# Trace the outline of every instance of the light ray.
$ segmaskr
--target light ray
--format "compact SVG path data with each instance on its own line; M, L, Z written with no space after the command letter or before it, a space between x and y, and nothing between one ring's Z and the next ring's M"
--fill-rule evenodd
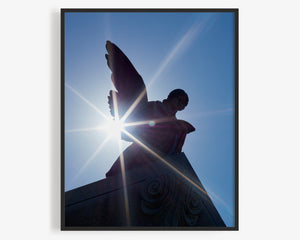
M167 162L167 161L158 154L143 143L128 132L125 130L122 131L135 142L137 143L153 155L157 158L172 170L187 181L192 185L199 190L204 194L209 197L209 196L206 191L201 188L198 184L193 181L181 172L171 164Z
M225 113L234 112L235 109L233 108L225 108L227 109L223 109L212 111L205 112L201 112L197 115L204 116L213 115L221 113Z
M147 125L154 126L156 123L169 122L173 120L170 118L159 118L157 119L152 119L143 121L139 121L127 123L124 123L124 127L133 126L143 125Z
M85 163L81 168L77 174L74 178L73 180L77 178L77 177L81 175L84 170L89 164L97 155L109 140L110 140L111 136L112 135L108 135L104 140L99 146L96 150Z
M219 203L224 206L228 213L232 216L233 216L233 213L228 204L222 199L207 187L206 186L206 190L211 197L215 202Z
M211 21L211 17L210 17L203 20L201 19L195 22L185 33L170 52L168 55L160 65L159 69L156 72L152 78L148 86L148 89L159 76L175 58L177 56L189 47L196 38L197 37L202 33L203 33L204 29L208 26L210 21Z
M75 129L65 130L65 134L66 133L80 132L93 131L104 130L108 127L104 126L100 126L102 127L87 128L83 128Z
M151 80L148 86L149 88L158 77L166 68L175 57L180 51L182 52L184 48L187 48L192 42L195 38L196 34L200 34L204 28L206 24L207 23L202 21L198 21L194 23L182 37L175 46L169 54L162 63L161 63L159 68Z
M137 143L153 155L167 166L176 173L188 182L193 186L204 194L211 199L224 205L228 212L233 215L232 212L229 207L222 199L212 192L209 193L203 189L196 183L180 171L154 151L139 140L127 131L125 130L122 131L135 142Z
M140 121L136 122L126 123L125 122L124 127L135 126L141 125L145 125L149 124L150 121L148 120L144 121Z
M129 205L127 188L126 171L124 161L124 157L123 152L121 146L121 132L119 132L118 135L118 143L120 154L120 158L121 172L123 185L124 193L124 201L125 209L126 221L128 227L130 224L130 216ZM115 121L119 122L118 104L117 101L116 94L114 91L112 92L114 111ZM122 119L121 122L122 124Z
M124 161L124 157L123 152L121 146L121 142L120 137L118 142L120 154L120 160L121 172L123 185L124 193L124 201L125 207L126 221L128 227L130 224L130 217L129 204L128 197L127 186L126 173Z
M108 13L103 13L103 19L104 27L104 31L105 39L111 39L111 34L110 19L110 14Z
M122 119L123 122L127 121L126 120L136 107L144 96L145 96L146 93L146 89L144 89L136 99L126 112L123 116Z
M200 191L208 197L217 202L219 202L225 206L230 214L232 214L228 205L219 197L215 194L211 192L208 195L208 192L203 189L196 183L184 174L181 172L171 164L167 162L167 161L154 151L147 146L125 130L122 131L133 140L140 145L157 158L170 168L172 170Z
M110 118L108 117L93 104L83 96L76 90L68 84L66 83L65 85L74 93L90 106L92 108L97 112L103 117L107 120Z
M194 119L198 117L203 117L212 116L225 113L233 113L235 109L236 108L225 108L227 109L223 109L212 111L202 112L194 113L186 115L184 116L187 118L192 118Z
M118 106L116 95L116 92L114 91L112 91L113 102L114 112L114 116L116 121L119 121Z
M179 52L182 52L183 48L187 48L189 44L190 45L197 35L201 33L207 24L208 20L204 21L198 21L193 24L178 42L175 46L162 63L161 63L159 68L154 75L147 86L148 88L149 89L153 83L166 68ZM125 121L135 108L144 96L146 93L146 89L144 89L126 112L121 120Z

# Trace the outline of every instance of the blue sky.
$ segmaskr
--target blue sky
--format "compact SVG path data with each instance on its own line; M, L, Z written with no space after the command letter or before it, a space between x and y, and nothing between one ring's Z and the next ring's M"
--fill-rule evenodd
M105 119L96 109L109 116L107 97L109 90L114 89L110 80L110 73L104 56L106 40L110 40L119 46L128 57L143 78L147 88L148 99L152 101L165 99L170 91L176 88L183 88L188 94L190 99L189 104L184 111L177 113L177 118L189 121L197 130L187 136L183 150L205 188L208 192L227 226L234 226L234 43L234 13L90 13L75 13L66 12L65 17L65 167L65 191L70 190L104 178L106 173L119 155L119 149L114 147L117 143L115 138L105 142L108 132L93 129L106 123ZM123 148L129 145L124 142Z

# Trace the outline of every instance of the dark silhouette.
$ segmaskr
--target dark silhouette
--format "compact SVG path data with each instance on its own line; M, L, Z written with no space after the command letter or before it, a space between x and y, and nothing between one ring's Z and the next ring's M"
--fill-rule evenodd
M187 122L176 118L177 111L181 111L187 106L189 99L187 94L182 89L176 89L171 92L165 100L161 101L148 101L146 88L142 78L138 73L132 64L126 56L116 45L107 40L106 47L108 54L105 55L108 65L112 72L111 79L117 91L109 91L108 101L112 116L116 117L115 108L118 108L118 114L119 120L126 115L126 123L133 123L125 128L127 131L146 146L157 153L162 157L180 153L187 134L196 130L193 126ZM127 141L134 142L123 152L125 167L126 170L148 163L155 160L152 154L137 142L136 142L126 134L122 134L122 139ZM111 168L106 174L107 177L117 175L121 173L120 156L115 162ZM130 108L134 104L134 108ZM130 110L130 114L126 111Z

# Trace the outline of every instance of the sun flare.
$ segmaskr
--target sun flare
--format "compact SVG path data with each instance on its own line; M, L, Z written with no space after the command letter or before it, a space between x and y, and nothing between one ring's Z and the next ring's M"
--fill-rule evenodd
M113 137L120 139L121 132L124 130L124 124L123 122L119 120L109 119L105 125L104 126L99 126L99 130L102 130L104 128L107 133Z

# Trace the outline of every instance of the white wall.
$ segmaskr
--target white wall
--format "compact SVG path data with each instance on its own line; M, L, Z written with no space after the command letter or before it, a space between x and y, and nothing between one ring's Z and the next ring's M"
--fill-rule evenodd
M56 1L13 0L1 1L0 28L0 107L1 113L0 136L1 144L0 157L1 161L0 184L0 230L2 239L22 239L26 237L33 239L100 239L144 239L185 238L218 239L263 239L276 237L290 239L297 239L300 212L299 207L300 198L299 185L300 156L299 152L300 122L300 83L299 69L300 43L299 18L297 1L288 0L284 1L170 1L163 0L150 1L143 4L138 1ZM60 9L72 7L98 8L147 7L166 8L175 7L222 8L239 8L240 22L240 192L240 232L146 232L82 232L60 232L60 150L59 146L60 102Z

